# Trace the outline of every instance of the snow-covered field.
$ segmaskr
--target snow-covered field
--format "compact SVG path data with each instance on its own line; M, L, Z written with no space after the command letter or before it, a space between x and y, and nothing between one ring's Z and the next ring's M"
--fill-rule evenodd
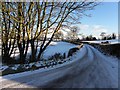
M84 45L83 48L82 48L78 51L71 57L66 59L68 59L65 63L56 65L52 67L39 69L38 70L30 71L25 72L16 74L8 75L0 77L0 83L2 83L0 86L0 88L25 88L48 87L67 88L118 88L118 59L110 57L105 56L96 49L91 46L88 45ZM57 42L59 43L53 42L52 42L50 46L47 49L44 54L44 57L49 57L50 55L54 55L56 52L63 53L68 51L70 47L71 48L76 46L75 45L63 42Z
M45 51L43 55L43 58L47 58L57 53L62 53L60 54L66 53L66 56L70 48L72 48L78 45L71 44L66 42L51 42L50 46L48 46L48 47Z
M60 54L66 53L67 55L68 50L71 48L75 47L76 45L65 42L51 42L50 44L45 51L42 56L44 56L42 57L46 59L53 55L57 53L62 53ZM11 57L15 57L17 59L19 56L18 57L19 53L15 53L17 54L12 54ZM29 57L31 53L31 49L29 46L28 51L27 57ZM19 52L18 48L16 48L16 52ZM39 47L37 48L38 50L39 53Z
M47 60L48 58L56 54L56 53L60 53L62 56L64 52L66 55L67 56L69 49L78 46L76 45L65 42L51 42L50 44L44 52L42 57ZM0 66L0 70L3 71L9 67L1 64ZM14 65L13 67L11 67L12 70L16 70L20 65L21 64L16 64L18 65ZM43 66L44 62L41 61L39 62L35 65L40 66L41 66L41 63ZM28 53L28 57L31 52L31 49L29 47ZM36 63L31 63L29 66L30 66L30 67L34 64ZM17 57L15 58L18 58L18 54L14 55ZM24 67L27 68L29 67Z
M116 39L112 40L102 40L90 41L81 41L84 42L95 43L99 43L108 41L110 45L111 44L115 44L120 43L120 40L119 39Z

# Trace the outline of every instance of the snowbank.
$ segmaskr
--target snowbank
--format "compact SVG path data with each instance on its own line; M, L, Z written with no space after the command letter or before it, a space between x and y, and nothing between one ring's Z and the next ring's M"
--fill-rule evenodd
M22 73L10 75L7 75L0 78L1 79L0 82L4 82L2 83L7 85L3 87L10 87L11 85L16 87L19 84L24 82L25 83L26 81L26 84L22 84L18 86L20 87L30 87L39 86L43 86L51 82L53 82L53 81L65 76L67 74L71 74L71 71L75 71L73 69L77 68L75 69L77 69L78 64L80 68L78 69L81 70L84 68L88 67L91 63L91 62L93 59L93 55L90 56L90 54L89 56L89 60L86 60L84 59L86 55L87 53L87 55L92 53L86 46L83 46L83 48L77 52L76 53L75 55L67 59L70 59L66 62L62 64L58 65L57 65L54 67L43 69L32 71L30 71ZM39 74L39 76L40 77L36 77L36 75L38 76ZM42 73L42 76L40 76L41 75ZM18 81L20 82L15 82ZM29 80L28 78L29 76ZM39 78L39 82L38 80ZM13 83L10 83L11 82Z
M72 48L76 46L76 45L65 42L51 42L50 47L49 45L45 51L44 50L43 58L47 58L57 53L64 54L62 53L66 53L67 54L70 48Z
M110 44L115 44L120 43L120 40L116 39L112 39L114 40L102 40L90 41L81 41L83 42L96 43L98 43L99 45L99 43L108 41Z
M2 76L0 76L0 82L2 79L2 81L7 79L11 79L15 78L13 79L18 78L25 76L32 75L33 74L46 72L52 70L57 69L55 68L59 68L65 66L74 62L77 62L75 61L83 58L84 55L85 57L86 51L86 47L82 47L84 48L80 48L82 49L78 51L73 57L68 58L67 57L68 61L62 64L57 65L52 67L46 68L42 68L37 70L24 72L15 74L8 75ZM80 53L81 53L81 54L80 55ZM69 59L70 59L70 60L69 61ZM73 61L73 59L74 59L74 60Z

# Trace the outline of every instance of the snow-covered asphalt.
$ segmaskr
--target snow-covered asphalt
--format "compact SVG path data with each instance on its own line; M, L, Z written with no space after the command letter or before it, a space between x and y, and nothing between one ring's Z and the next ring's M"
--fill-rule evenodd
M55 82L45 86L46 87L53 87L60 88L58 87L65 88L94 88L117 88L118 86L118 70L117 63L114 63L108 60L105 60L109 58L106 58L101 54L94 49L94 48L89 46L87 51L91 52L89 53L87 53L86 56L85 55L83 59L82 57L82 61L84 60L85 61L89 60L86 64L82 65L80 64L81 62L78 62L71 72L66 75L66 76L59 79ZM88 58L90 53L91 53L91 54L93 58Z
M84 53L83 53L80 51L79 50L76 54L76 58L74 57L72 61L66 62L68 64L64 64L60 66L48 70L43 72L38 72L32 71L28 74L19 76L17 77L12 77L11 79L10 75L6 76L0 77L0 88L118 88L118 62L116 59L104 56L104 55L91 46L87 45L84 45ZM81 55L82 53L82 57ZM79 56L80 54L80 58Z

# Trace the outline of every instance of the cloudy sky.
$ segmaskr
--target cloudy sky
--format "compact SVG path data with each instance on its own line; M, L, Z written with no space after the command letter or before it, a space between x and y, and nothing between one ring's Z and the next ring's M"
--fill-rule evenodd
M80 27L80 33L83 33L85 35L92 35L98 37L99 37L101 32L106 32L107 34L116 33L117 35L118 31L118 3L116 2L102 2L101 4L96 7L95 8L95 9L91 11L87 11L86 14L91 14L91 17L88 17L84 16L84 17L80 19L81 23L81 24L76 25L79 27Z

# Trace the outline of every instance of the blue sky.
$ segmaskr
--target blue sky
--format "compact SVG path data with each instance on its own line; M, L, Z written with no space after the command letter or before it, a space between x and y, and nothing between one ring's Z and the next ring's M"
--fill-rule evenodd
M81 23L82 24L78 25L80 28L80 33L83 33L85 35L89 35L93 34L92 35L97 37L99 36L101 32L106 32L108 34L114 33L118 33L118 3L116 2L100 2L102 3L94 8L96 9L89 11L87 11L86 14L91 14L91 17L88 17L84 16L80 19Z

